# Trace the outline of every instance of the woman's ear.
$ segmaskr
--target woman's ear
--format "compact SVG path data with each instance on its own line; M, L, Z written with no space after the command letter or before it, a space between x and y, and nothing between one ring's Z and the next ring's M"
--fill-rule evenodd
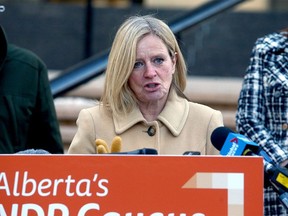
M174 51L174 55L172 56L173 70L173 75L175 73L175 69L178 56L176 51L175 53Z
M175 51L172 59L175 66L175 64L176 64L178 56L178 53L176 52Z

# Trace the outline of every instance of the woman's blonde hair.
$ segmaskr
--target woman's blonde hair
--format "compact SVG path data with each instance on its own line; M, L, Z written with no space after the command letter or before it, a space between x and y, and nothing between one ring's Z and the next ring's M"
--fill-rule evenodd
M172 84L180 93L183 92L186 86L186 73L187 71L185 62L177 41L173 33L166 23L150 15L144 16L133 16L127 19L120 27L117 32L109 55L103 94L101 100L103 104L111 109L114 115L125 115L137 106L137 99L127 83L135 63L136 57L136 50L138 42L146 35L151 34L158 36L163 42L166 45L171 58L177 53L177 58L175 70L173 77Z

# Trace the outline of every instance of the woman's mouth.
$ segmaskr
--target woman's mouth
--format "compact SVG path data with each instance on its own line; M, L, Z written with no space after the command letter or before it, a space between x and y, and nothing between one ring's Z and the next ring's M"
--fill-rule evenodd
M153 91L153 90L157 90L159 86L159 84L157 83L151 83L147 84L144 86L146 90Z
M147 84L146 87L150 88L154 88L158 85L154 83L150 84Z

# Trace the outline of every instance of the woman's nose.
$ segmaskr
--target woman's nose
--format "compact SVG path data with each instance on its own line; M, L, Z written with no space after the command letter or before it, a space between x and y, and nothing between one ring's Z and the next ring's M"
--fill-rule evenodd
M154 77L157 73L156 74L156 69L153 65L148 63L149 64L146 64L144 75L146 77L151 78L149 77Z

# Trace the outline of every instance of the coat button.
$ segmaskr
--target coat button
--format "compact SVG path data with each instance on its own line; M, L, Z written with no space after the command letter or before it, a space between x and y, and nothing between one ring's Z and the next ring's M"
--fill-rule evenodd
M156 132L156 130L155 126L150 126L147 131L147 134L150 136L154 136Z
M284 130L287 130L288 126L287 122L286 124L285 122L282 126L283 131Z
M281 92L277 91L276 93L275 91L274 97L276 97L277 98L281 96Z

